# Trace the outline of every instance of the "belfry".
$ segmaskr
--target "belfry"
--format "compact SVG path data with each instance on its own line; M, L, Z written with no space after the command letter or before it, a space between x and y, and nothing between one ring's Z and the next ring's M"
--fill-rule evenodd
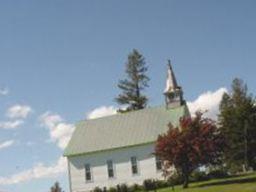
M181 106L183 104L184 104L183 94L182 87L178 86L176 78L171 65L171 61L169 59L168 62L168 67L167 74L166 87L164 91L164 94L165 98L166 108L173 108Z

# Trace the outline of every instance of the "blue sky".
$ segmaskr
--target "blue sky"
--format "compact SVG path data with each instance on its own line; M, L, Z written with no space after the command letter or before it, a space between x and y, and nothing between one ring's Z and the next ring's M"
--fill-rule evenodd
M185 97L189 101L190 109L200 108L212 110L212 115L216 114L218 103L222 93L228 89L233 78L240 77L246 81L251 92L255 94L256 48L256 22L255 1L251 0L188 1L168 0L149 1L151 0L107 1L63 1L46 0L42 1L26 1L0 1L0 150L0 191L13 192L48 191L53 182L58 180L66 191L68 191L68 180L61 156L67 139L73 129L73 124L79 120L91 117L90 115L109 114L118 106L112 101L119 92L116 86L118 79L124 78L124 64L129 53L134 48L138 49L145 57L149 68L150 86L147 90L151 106L164 104L162 94L165 84L167 59L171 58L178 81L183 86Z

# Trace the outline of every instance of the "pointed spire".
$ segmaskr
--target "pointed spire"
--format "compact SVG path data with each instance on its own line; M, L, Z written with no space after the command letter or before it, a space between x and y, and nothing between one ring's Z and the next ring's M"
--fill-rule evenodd
M166 83L166 87L164 91L165 100L166 106L166 108L174 108L183 105L185 101L183 99L183 92L181 87L179 86L178 85L176 80L175 75L172 68L170 60L168 60L168 70Z
M168 69L167 74L166 87L164 91L164 93L169 93L175 91L178 87L177 81L176 80L175 75L172 68L171 63L170 59L169 61L168 59Z

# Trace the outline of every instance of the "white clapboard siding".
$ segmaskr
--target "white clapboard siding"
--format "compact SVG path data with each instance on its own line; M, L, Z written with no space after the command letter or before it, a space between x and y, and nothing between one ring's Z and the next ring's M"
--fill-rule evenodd
M72 192L78 192L89 191L93 189L98 186L102 188L105 187L109 188L110 186L114 186L118 184L125 183L129 185L136 183L141 184L146 179L152 178L163 179L162 173L156 170L155 158L153 154L154 148L154 144L148 144L144 145L108 151L95 153L91 154L71 157L68 158L69 163L70 183ZM138 175L132 175L131 168L131 164L130 159L133 155L137 157L139 173ZM85 182L85 170L84 165L88 162L91 166L93 181L91 182ZM112 160L113 162L115 173L115 178L109 179L107 171L107 167L106 160Z

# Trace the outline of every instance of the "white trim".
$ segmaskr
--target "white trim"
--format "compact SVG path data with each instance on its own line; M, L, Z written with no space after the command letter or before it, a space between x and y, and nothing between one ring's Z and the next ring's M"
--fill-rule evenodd
M72 192L72 184L71 175L70 166L70 162L68 158L67 159L68 168L68 172L69 186L70 192Z

